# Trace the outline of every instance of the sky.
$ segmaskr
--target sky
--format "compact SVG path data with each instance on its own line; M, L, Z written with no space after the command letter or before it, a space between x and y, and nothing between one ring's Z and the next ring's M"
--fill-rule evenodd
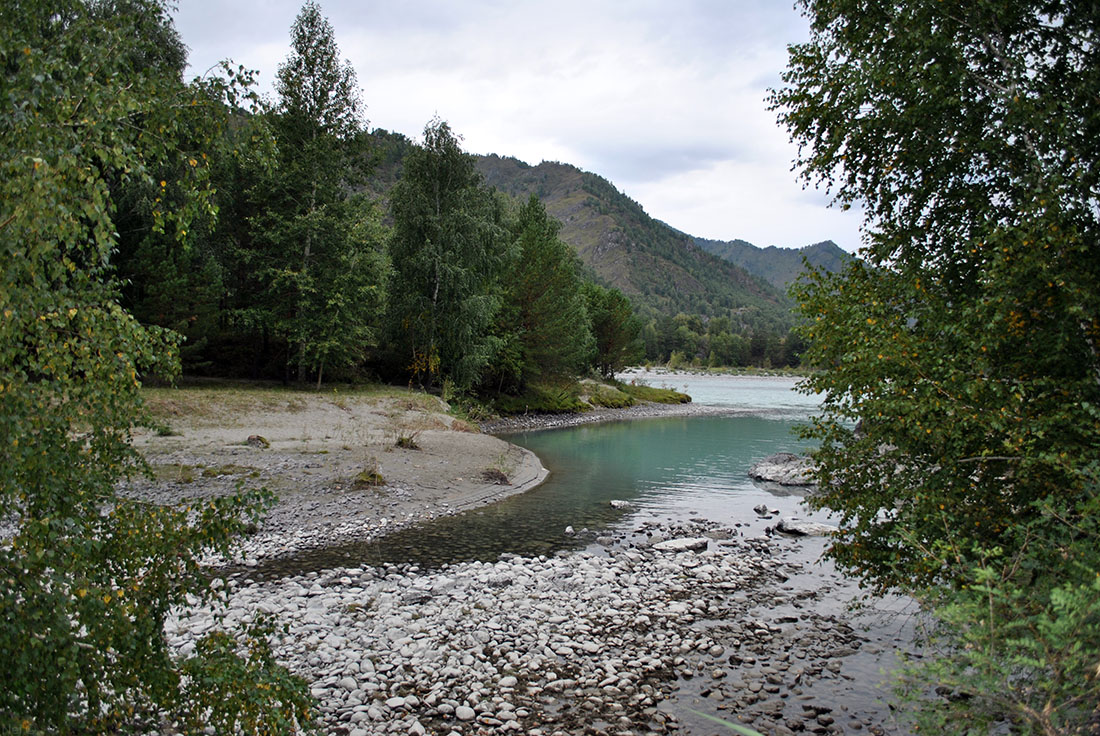
M419 142L425 125L436 115L449 123L469 153L513 156L535 166L545 160L571 164L606 178L653 216L688 234L719 240L743 239L759 246L799 247L830 239L849 252L859 248L860 213L828 207L829 194L804 185L790 168L798 151L765 103L768 89L780 85L789 45L809 39L808 21L785 0L320 0L321 11L331 22L341 54L356 70L369 127L399 132ZM223 59L259 72L259 91L271 97L277 67L290 54L290 28L301 6L301 0L178 0L175 25L190 52L189 76L202 75Z

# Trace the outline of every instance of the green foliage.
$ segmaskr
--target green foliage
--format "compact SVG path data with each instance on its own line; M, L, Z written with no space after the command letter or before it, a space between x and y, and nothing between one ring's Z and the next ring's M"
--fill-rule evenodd
M251 189L260 209L251 222L258 252L252 268L260 270L264 284L251 319L287 341L296 353L287 360L297 367L299 381L311 370L320 385L325 368L357 365L375 340L383 304L383 282L386 268L382 250L384 238L380 212L365 197L348 195L350 186L362 184L365 137L355 74L349 62L340 62L333 29L315 2L306 2L291 28L292 54L279 68L276 87L280 99L271 121L278 146L278 168Z
M163 329L143 327L117 304L108 261L117 244L117 192L129 186L162 187L154 172L176 171L172 186L179 193L171 210L152 201L144 214L152 231L173 235L185 248L192 224L212 215L208 171L189 111L209 103L211 87L182 85L175 63L156 62L173 52L163 42L174 37L166 9L160 2L123 3L19 2L4 11L0 32L3 96L10 108L0 123L0 517L13 530L0 549L0 719L28 731L114 733L156 719L176 706L181 672L168 653L162 627L170 606L184 604L187 594L210 595L198 566L200 555L228 550L233 537L269 503L265 493L242 494L179 508L155 507L116 496L115 482L146 467L129 442L131 428L141 419L140 377L153 373L171 377L178 368L177 338ZM236 95L232 80L219 88L225 95Z
M855 263L838 275L817 274L798 291L813 363L821 368L805 385L825 394L824 413L811 432L823 441L818 457L823 483L819 503L843 508L845 527L833 552L845 565L865 570L885 585L936 578L919 549L899 539L904 530L927 548L943 536L944 522L993 544L1039 500L1056 495L1071 499L1081 493L1081 471L1095 456L1100 423L1093 407L1100 404L1100 260L1095 185L1089 175L1067 176L1064 157L1077 157L1069 172L1097 158L1096 148L1082 148L1073 130L1050 124L1046 106L1100 89L1100 73L1087 64L1069 88L1056 68L1075 63L1080 15L1068 5L1063 27L1055 33L1027 4L1017 3L995 12L953 15L943 4L848 18L841 10L816 8L815 41L792 50L791 88L776 95L796 139L809 141L828 132L832 145L816 147L806 173L825 176L839 165L841 141L848 150L838 197L867 199L874 219L867 263ZM936 54L939 64L903 84L912 63ZM832 58L861 58L860 64L822 65ZM1000 28L1014 28L1012 38L989 35ZM932 136L917 124L945 126ZM904 150L886 132L914 145ZM1033 151L1015 144L1032 139ZM895 48L906 38L905 55Z
M609 408L624 408L634 405L635 401L631 395L623 391L616 385L606 384L589 379L581 382L582 389L589 404L596 407Z
M574 251L556 237L561 225L548 216L540 201L533 194L520 209L511 227L516 249L516 257L503 277L505 296L497 322L497 331L503 348L490 369L498 375L493 383L512 389L522 388L528 380L543 380L577 375L584 369L593 347L593 341L579 274L579 264Z
M654 387L633 380L629 383L615 382L619 389L633 398L639 400L667 404L690 403L692 399L688 394L671 389Z
M679 351L673 350L670 355L666 366L668 371L675 371L681 369L687 364L684 353Z
M395 345L399 345L405 369L429 388L449 378L460 391L472 387L499 346L489 331L500 305L499 278L511 252L506 243L501 204L489 189L484 187L469 155L460 150L459 140L444 121L434 120L425 128L424 143L407 156L402 178L392 191L391 209L394 225L388 248L393 267L389 291L391 295L389 322Z
M377 460L372 458L370 463L354 477L354 484L356 488L367 488L381 486L385 485L385 480L380 472Z
M500 414L509 415L533 413L538 414L569 413L577 413L589 410L591 406L580 399L581 388L577 382L561 382L548 383L529 383L521 394L513 395L498 395L493 402L493 406Z
M197 733L210 726L219 734L241 733L257 736L280 736L297 732L310 723L312 706L306 681L290 674L274 661L268 639L276 633L272 622L260 619L248 624L238 640L222 631L210 632L197 643L196 655L183 662L181 669L186 678L180 694L180 706L185 715L181 720L186 732ZM242 688L240 683L250 683L250 687Z
M705 250L733 263L762 278L779 289L786 291L808 267L831 272L839 270L854 258L831 241L825 241L799 248L780 248L773 246L761 248L742 240L722 241L694 238L695 243Z
M608 289L592 283L585 283L583 290L595 340L595 349L591 364L604 378L612 378L617 371L641 359L643 352L643 346L640 339L641 323L634 315L629 301L618 289Z
M533 167L515 159L490 155L479 157L477 164L489 184L522 200L535 194L551 216L563 222L560 238L574 248L595 280L625 292L645 319L685 312L709 316L737 316L739 325L759 324L783 332L792 325L791 304L779 290L723 259L707 254L687 235L647 215L642 208L605 179L566 164L545 162Z
M1100 573L1100 489L1093 475L1090 494L1076 510L1076 521L1066 519L1056 504L1045 501L1033 518L1016 529L1016 552L1010 555L1000 548L974 548L972 566L956 571L964 583L957 591L930 590L923 596L934 605L937 622L931 642L940 656L916 661L904 669L897 688L900 695L923 706L909 710L921 732L991 733L1008 723L1021 733L1054 734L1086 733L1084 727L1100 718ZM946 566L958 566L956 558L948 553L937 561ZM929 691L940 697L928 698Z
M876 3L804 2L814 28L810 42L792 47L786 83L771 99L802 150L803 177L830 185L842 207L859 202L868 214L866 259L837 274L816 273L797 288L810 364L820 369L803 386L824 395L823 411L806 433L822 443L816 455L821 491L810 504L839 510L842 526L828 554L874 587L914 590L939 607L951 646L934 667L982 705L974 718L1012 721L1024 730L1065 733L1084 728L1089 708L1059 705L1076 700L1095 706L1095 675L1080 670L1090 656L1095 669L1095 470L1100 451L1100 161L1093 141L1100 127L1095 101L1100 91L1100 17L1089 2ZM967 720L940 720L947 732L970 732ZM1024 712L1029 703L1053 719L1050 726ZM1071 652L1076 636L1089 656ZM969 671L976 675L966 688L959 678Z

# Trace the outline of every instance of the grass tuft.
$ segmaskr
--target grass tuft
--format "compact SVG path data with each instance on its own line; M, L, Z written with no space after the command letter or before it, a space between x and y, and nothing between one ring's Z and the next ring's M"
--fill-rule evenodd
M667 404L691 403L691 395L666 388L657 388L638 383L617 383L618 389L637 400Z

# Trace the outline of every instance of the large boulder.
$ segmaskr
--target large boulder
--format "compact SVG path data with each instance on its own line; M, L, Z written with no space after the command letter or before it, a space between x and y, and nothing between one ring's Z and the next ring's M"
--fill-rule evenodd
M747 475L754 480L774 483L785 486L812 486L816 484L813 476L814 466L810 458L786 452L780 452L772 455L756 463L749 470Z
M775 531L794 536L828 536L838 531L837 527L822 523L789 518L782 518L775 527Z

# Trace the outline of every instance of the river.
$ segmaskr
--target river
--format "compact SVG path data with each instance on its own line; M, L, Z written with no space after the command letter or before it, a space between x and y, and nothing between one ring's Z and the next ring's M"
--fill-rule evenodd
M795 392L796 379L783 377L625 375L624 378L688 392L697 404L726 408L729 413L715 416L665 417L508 434L505 439L534 451L551 472L547 481L538 488L477 510L448 516L372 541L305 553L298 563L318 570L341 562L354 565L410 563L420 570L473 560L495 561L507 553L525 558L587 548L588 553L605 554L607 549L646 541L636 535L648 523L706 518L734 529L741 538L759 537L783 515L828 522L828 515L803 508L801 493L793 489L760 486L747 477L748 467L774 452L807 450L795 431L818 407L818 398ZM893 724L883 673L898 664L895 652L908 648L912 638L912 604L906 600L869 599L858 613L847 606L860 593L856 584L822 560L825 543L821 537L780 540L782 558L798 570L751 614L764 620L822 620L856 628L863 643L858 652L845 654L835 673L825 672L802 696L795 693L787 712L797 712L796 696L827 704L844 730L904 733ZM703 678L682 679L675 695L661 706L677 716L689 734L720 733L722 731L694 712L728 715L716 710L720 692ZM762 505L779 513L762 517L753 508Z
M762 503L786 516L827 520L802 508L797 490L759 487L746 474L752 463L778 451L799 451L808 445L796 437L795 430L817 406L816 398L795 392L795 378L633 374L623 377L689 392L696 404L729 408L730 415L656 418L582 425L566 429L514 433L501 436L536 453L550 471L549 479L538 488L485 507L434 520L375 540L302 554L299 564L316 569L339 561L354 560L356 564L411 563L431 567L470 560L494 560L507 553L530 556L594 545L595 536L614 534L634 525L641 518L681 519L700 516L762 534L769 521L760 519L752 508ZM611 507L612 499L630 503L629 510Z

